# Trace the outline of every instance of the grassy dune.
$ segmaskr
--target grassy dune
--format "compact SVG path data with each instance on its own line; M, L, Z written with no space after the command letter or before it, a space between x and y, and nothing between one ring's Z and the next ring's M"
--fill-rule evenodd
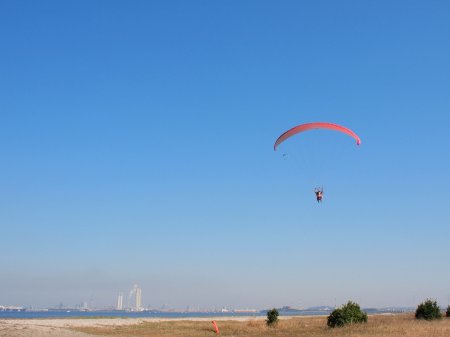
M274 336L283 337L301 336L310 337L328 336L333 337L361 337L365 336L376 337L446 337L450 336L450 319L444 319L430 322L421 320L415 320L413 314L399 314L395 315L379 315L369 316L369 323L332 329L326 327L326 317L299 317L280 320L276 328L268 328L263 320L234 321L218 320L217 322L222 336L270 337ZM76 330L94 335L124 337L160 337L195 337L216 336L210 321L187 321L148 322L138 325L111 327L93 327L77 328Z

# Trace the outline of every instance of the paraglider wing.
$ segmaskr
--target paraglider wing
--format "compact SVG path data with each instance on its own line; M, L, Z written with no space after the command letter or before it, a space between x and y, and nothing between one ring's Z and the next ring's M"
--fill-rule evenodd
M342 132L352 137L356 140L356 144L359 145L362 143L358 135L351 130L345 127L336 124L324 122L315 122L313 123L301 124L290 129L281 135L276 141L274 145L274 149L276 152L277 146L290 137L294 135L308 130L317 129L328 129L337 131Z

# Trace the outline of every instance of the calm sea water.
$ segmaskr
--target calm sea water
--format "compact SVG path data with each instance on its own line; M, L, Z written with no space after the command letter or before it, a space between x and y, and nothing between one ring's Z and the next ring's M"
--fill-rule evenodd
M89 318L90 317L119 317L142 318L148 317L155 318L180 318L203 317L235 317L239 316L258 317L265 316L266 312L248 313L232 313L210 312L206 313L184 312L153 312L149 311L139 312L115 311L75 311L54 310L50 311L0 311L0 318L58 318L81 317ZM296 311L294 312L280 312L280 316L286 315L287 316L322 315L327 315L331 312L325 311Z

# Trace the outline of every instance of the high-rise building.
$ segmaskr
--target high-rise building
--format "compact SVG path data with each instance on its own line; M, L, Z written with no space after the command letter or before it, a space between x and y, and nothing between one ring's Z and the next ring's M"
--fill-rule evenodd
M123 310L123 295L121 292L118 296L117 304L116 309L119 310Z
M130 291L128 299L128 308L131 310L136 311L140 311L143 309L141 304L142 289L137 286L139 285L135 284L133 288ZM130 302L130 300L135 300Z
M140 311L141 309L141 299L142 289L137 287L136 290L136 296L135 301L136 307L136 311Z

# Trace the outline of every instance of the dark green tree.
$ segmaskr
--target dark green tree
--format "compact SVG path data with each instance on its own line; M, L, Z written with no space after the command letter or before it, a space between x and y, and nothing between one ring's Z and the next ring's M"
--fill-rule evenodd
M349 300L348 303L341 307L334 310L328 317L327 321L327 325L332 328L337 327L341 327L348 324L365 323L368 319L367 314L361 310L359 305Z
M415 314L415 318L418 319L433 320L442 318L442 314L436 300L427 299L426 301L419 304L416 310Z
M279 314L278 310L274 308L274 309L268 311L267 313L267 317L266 324L269 326L275 326L278 321L278 318Z
M446 313L446 317L450 317L450 304L447 308Z

